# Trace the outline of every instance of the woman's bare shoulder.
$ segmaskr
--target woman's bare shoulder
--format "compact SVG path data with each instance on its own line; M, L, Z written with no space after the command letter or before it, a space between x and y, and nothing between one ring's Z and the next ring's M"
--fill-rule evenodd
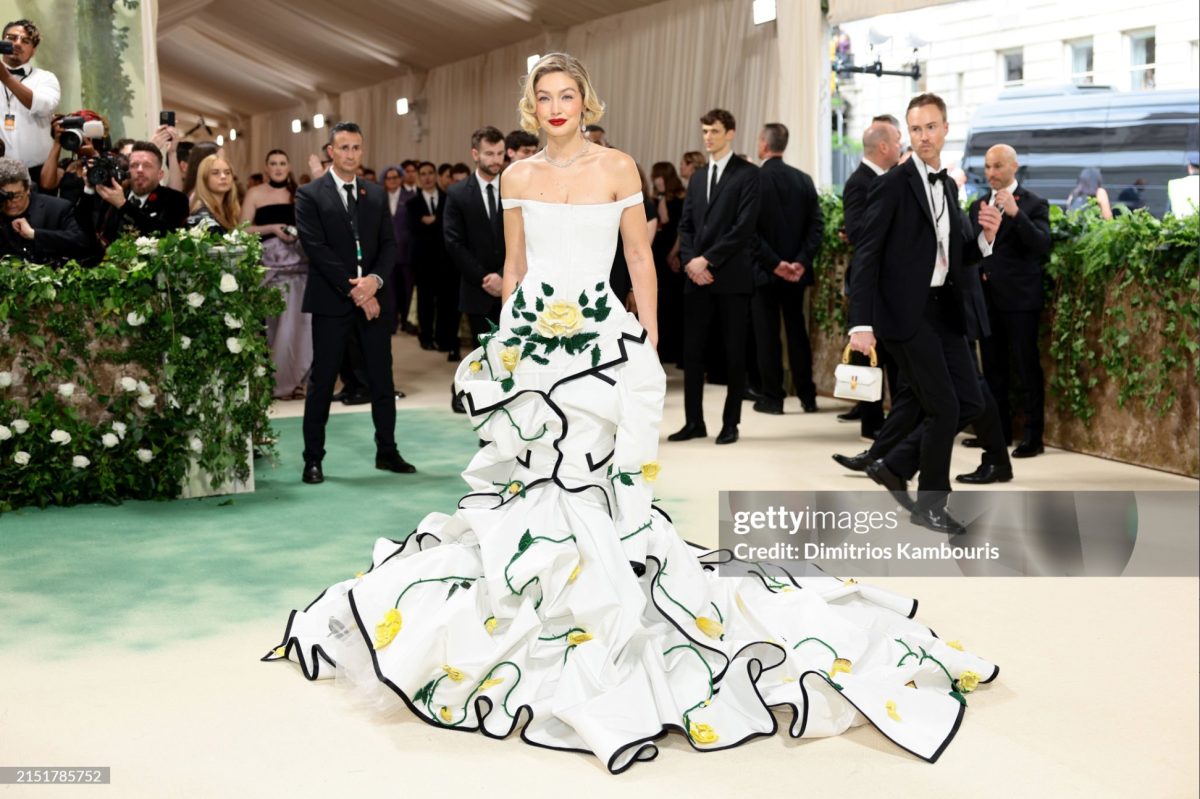
M526 196L536 167L527 162L531 159L525 159L518 161L514 161L505 168L502 174L501 187L501 196L506 199L518 199Z

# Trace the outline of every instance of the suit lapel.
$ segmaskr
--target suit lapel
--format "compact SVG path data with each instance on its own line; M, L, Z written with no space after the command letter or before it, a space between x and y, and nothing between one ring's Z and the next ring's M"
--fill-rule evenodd
M336 209L341 212L335 214L336 218L342 220L345 229L350 236L353 237L353 227L351 223L350 217L340 191L331 171L322 178L324 183L323 189L327 196L327 203L332 204L332 209Z
M918 204L930 226L934 228L934 223L928 197L920 171L913 162L914 154L902 167L907 170L908 178L908 184L917 198Z

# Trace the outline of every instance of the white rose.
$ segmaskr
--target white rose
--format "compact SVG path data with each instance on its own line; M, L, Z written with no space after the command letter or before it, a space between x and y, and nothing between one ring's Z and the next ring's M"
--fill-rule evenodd
M138 383L133 377L126 376L119 379L119 387L126 392L131 392L136 391L138 387Z
M200 241L206 237L208 225L203 221L202 221L189 229L188 234L193 240Z
M125 317L128 324L133 327L139 326L145 323L146 317L142 314L138 312L131 312Z
M174 394L166 394L166 401L169 407L177 409L181 407L179 403Z
M236 354L242 352L242 345L239 339L231 337L226 340L227 347L231 353Z
M242 322L228 313L224 314L224 322L227 327L231 329L240 329L242 326Z
M151 393L149 386L143 381L137 381L137 389L138 393L143 395Z
M224 293L230 293L238 290L238 284L235 277L229 273L223 273L219 285L220 290Z
M136 450L136 456L142 463L148 463L153 459L154 455L151 450L145 448Z
M118 436L112 433L104 433L101 440L103 445L107 448L114 448L119 442Z
M198 308L204 304L205 300L204 296L195 292L187 294L187 301L188 305L194 308Z
M21 466L29 465L30 459L30 454L25 451L19 451L14 454L13 458L14 462Z
M82 469L88 467L90 464L90 460L84 456L78 455L73 457L72 462L72 466L75 468Z
M59 394L64 397L68 397L72 396L75 390L75 384L67 382L59 385L57 390Z
M9 440L13 435L12 430L8 427L4 425L0 424L0 441Z
M240 243L241 239L241 233L237 229L228 233L223 236L224 241L232 245L236 245Z
M7 387L11 385L13 381L12 374L7 371L0 371L0 387Z
M192 451L196 453L200 453L202 451L203 447L202 441L196 437L192 437L189 443L189 446Z
M187 350L190 346L192 340L187 336L181 336L180 341L180 346L182 350Z
M54 429L50 435L50 440L54 443L64 445L70 443L72 437L68 432L60 429Z
M27 420L21 419L12 420L11 427L18 434L23 434L28 430L29 424Z
M137 404L144 409L149 409L155 407L156 399L153 394L141 394L137 400Z
M112 423L112 427L115 432L119 437L123 439L126 435L127 429L126 425L122 422L117 421Z
M264 366L260 365L255 368L254 373L256 377L264 377L266 374L266 370Z
M151 237L138 237L135 242L139 254L145 255L154 254L157 250L158 239Z

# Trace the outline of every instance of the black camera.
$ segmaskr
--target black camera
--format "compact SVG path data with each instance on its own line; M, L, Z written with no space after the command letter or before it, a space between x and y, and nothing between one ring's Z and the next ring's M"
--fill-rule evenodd
M0 39L0 55L11 55L14 51L14 47L13 42L5 39Z
M10 192L0 189L0 205L21 196L21 192Z
M87 183L94 188L101 185L108 186L114 181L119 185L128 179L129 175L127 167L123 159L119 156L112 154L104 154L88 160L87 169Z
M61 132L58 140L62 148L76 153L82 146L90 140L99 140L104 138L104 123L98 120L89 120L80 115L64 116L60 121Z

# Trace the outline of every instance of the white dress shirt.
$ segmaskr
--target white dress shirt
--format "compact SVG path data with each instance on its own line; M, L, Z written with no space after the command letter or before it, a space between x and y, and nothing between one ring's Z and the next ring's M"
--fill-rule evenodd
M977 238L977 243L984 257L988 257L992 252L992 245L987 242L984 232L981 231ZM1018 183L1015 179L1003 190L1009 192L1010 195L1014 195L1017 189ZM989 205L995 206L997 191L993 189L988 200Z
M710 160L709 165L710 171L705 175L706 187L706 201L711 202L711 194L713 179L711 170L715 170L717 184L719 185L722 176L730 160L734 156L732 148L724 157L719 160L715 161Z
M401 189L396 189L396 190L388 193L389 208L392 216L396 215L397 210L401 197Z
M427 209L431 215L436 213L437 203L437 192L430 193L422 190L422 194L424 198Z
M0 136L4 141L6 156L20 161L30 168L44 164L52 143L50 132L52 116L60 101L61 91L58 79L53 73L33 66L28 62L21 67L28 73L23 79L16 75L33 93L32 103L28 109L7 87L3 90L5 106L2 114L14 116L13 129L9 130L7 124L0 126Z
M498 175L489 182L481 176L478 169L476 169L474 175L476 182L480 189L483 200L484 208L490 219L490 211L487 199L487 187L490 185L494 187L495 203L498 211L501 209L500 187L500 176Z
M338 175L335 170L331 168L329 172L336 185L338 194L342 202L344 209L349 210L346 193L344 186L352 186L352 191L357 201L358 194L357 179L355 178L348 182L341 179ZM378 288L382 288L384 284L382 277L375 273L369 273L377 282ZM361 253L361 247L360 243L356 241L356 245Z
M876 164L869 159L864 157L861 161L878 176L885 174L888 170Z

